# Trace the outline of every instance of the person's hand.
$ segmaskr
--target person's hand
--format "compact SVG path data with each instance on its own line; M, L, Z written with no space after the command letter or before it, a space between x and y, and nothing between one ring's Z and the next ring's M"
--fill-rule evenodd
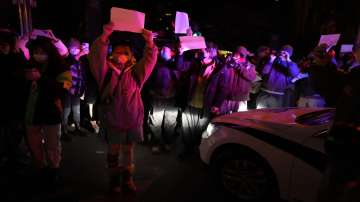
M153 38L155 39L159 37L159 33L157 32L153 32Z
M178 52L179 50L179 55L184 55L182 54L186 51L185 50L180 43L179 47Z
M152 48L154 47L154 43L153 38L154 38L153 34L150 30L144 29L143 30L142 35L146 43L147 47Z
M41 78L41 74L38 69L34 68L32 69L26 70L25 72L25 76L27 80L32 81L36 81L40 79Z
M86 55L90 54L89 53L89 49L85 48L87 49L81 49L80 53L79 54L80 57Z
M50 30L44 30L47 32L48 36L48 38L49 38L54 41L56 42L60 40L54 35L52 30L48 29Z
M271 54L270 57L270 63L273 63L275 61L276 57L275 55Z
M109 22L109 23L104 25L103 28L103 32L101 36L100 37L102 42L107 42L110 35L113 33L114 29L114 24L113 22Z
M108 37L113 33L114 29L114 24L113 22L109 22L109 23L103 26L103 35Z

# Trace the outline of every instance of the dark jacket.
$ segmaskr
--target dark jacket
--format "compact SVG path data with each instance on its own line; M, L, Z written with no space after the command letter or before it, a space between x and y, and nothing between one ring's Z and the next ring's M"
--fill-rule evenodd
M225 68L227 68L228 74L228 78L224 79L228 82L228 88L225 88L228 90L228 94L226 98L226 99L234 101L248 101L249 99L249 95L252 87L252 83L256 78L256 73L255 66L249 62L241 63L236 63L232 58L228 58L228 59L225 65Z
M344 86L344 76L341 72L337 71L337 67L332 64L324 65L317 65L315 64L310 66L308 70L309 72L309 78L312 86L315 92L317 92L325 99L326 103L327 106L331 107L335 107L338 99L341 94L343 86Z
M229 72L227 70L217 59L215 62L216 66L210 77L207 80L205 86L203 104L203 113L208 115L211 111L211 107L216 107L220 108L227 95L227 80ZM188 101L190 102L194 93L197 83L199 77L203 75L206 68L207 67L203 65L198 61L194 61L191 67L191 71L189 87Z
M88 56L82 56L80 59L80 61L84 69L85 73L85 86L86 84L85 91L85 101L88 103L93 104L95 103L99 93L98 91L98 87L95 79L91 72Z
M169 60L171 61L165 61L161 59L158 59L158 63L155 66L155 68L151 76L150 81L150 88L151 94L155 99L158 98L174 98L177 88L177 84L179 80L180 72L177 68L175 61L175 59Z
M26 64L26 59L22 53L11 53L8 55L0 55L0 66L2 69L2 77L0 80L0 87L2 95L2 99L0 99L0 106L2 106L0 112L1 113L0 124L7 124L14 121L17 122L23 122L24 118L25 111L26 89L26 81L24 76L24 71Z
M268 63L263 69L261 74L264 81L263 82L263 89L264 87L267 91L268 90L280 93L285 93L286 89L288 89L291 84L291 80L296 76L298 75L300 71L296 63L283 61L277 59L272 63Z
M194 58L192 55L188 55L186 51L183 55L179 55L175 57L176 70L177 69L178 70L177 74L178 80L176 87L176 96L175 94L176 100L176 106L184 110L187 106L189 90L190 80L191 71L190 70L191 65L194 63Z
M36 125L52 125L61 123L62 111L56 106L55 102L64 98L66 91L64 87L64 83L61 81L60 77L64 77L65 73L66 75L70 74L69 70L65 62L64 63L52 62L45 66L30 60L28 68L37 68L41 74L41 78L36 82L37 84L38 95L36 101L33 106L27 106L27 115L31 109L29 109L35 106L33 116L27 118L27 124ZM32 83L30 80L28 83L29 97L30 99L32 90Z
M360 66L358 67L353 69L349 74L345 75L344 76L344 85L342 89L341 96L339 96L339 100L336 107L337 108L336 115L336 121L348 123L357 125L358 127L360 124Z

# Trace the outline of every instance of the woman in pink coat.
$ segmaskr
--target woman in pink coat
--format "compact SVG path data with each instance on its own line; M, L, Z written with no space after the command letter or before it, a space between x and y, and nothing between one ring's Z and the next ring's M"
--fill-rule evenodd
M135 192L136 188L132 177L134 170L134 144L143 140L143 129L142 129L144 113L144 109L140 93L144 83L149 77L154 68L157 58L158 50L153 41L153 36L152 32L144 29L142 33L146 44L143 57L139 62L136 62L130 44L126 43L113 44L111 53L108 58L109 37L113 31L114 23L105 24L102 35L94 42L89 56L90 62L90 67L99 87L100 93L99 115L100 121L106 132L109 146L107 158L107 161L110 172L110 189L114 192L120 192L121 189L131 192ZM119 161L120 150L123 155L121 164ZM122 176L122 182L119 181Z

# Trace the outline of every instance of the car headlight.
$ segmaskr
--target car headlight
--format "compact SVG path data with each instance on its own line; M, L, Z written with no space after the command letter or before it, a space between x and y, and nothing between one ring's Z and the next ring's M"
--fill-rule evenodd
M207 139L208 138L212 135L218 130L218 126L214 124L210 123L210 125L209 123L206 129L202 135L203 140L204 139Z

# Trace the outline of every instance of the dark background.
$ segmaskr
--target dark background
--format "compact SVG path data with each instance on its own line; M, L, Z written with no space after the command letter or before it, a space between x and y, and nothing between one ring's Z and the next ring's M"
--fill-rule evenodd
M305 53L316 45L321 34L342 33L340 43L353 43L356 37L360 19L357 10L360 6L360 1L356 0L239 0L205 1L183 0L172 1L160 0L149 1L141 0L37 0L37 7L33 9L33 24L35 28L52 28L55 34L61 38L67 39L73 36L90 41L94 40L101 32L102 24L109 20L109 11L112 6L134 9L146 13L146 27L154 31L165 30L171 33L171 20L175 19L174 14L177 10L188 12L190 17L193 30L198 31L209 41L213 41L219 44L221 49L232 50L237 46L242 44L248 47L254 52L259 45L269 45L276 48L286 43L292 44L296 48L295 52L299 55ZM0 26L18 30L17 7L12 4L12 0L2 0L0 4ZM171 17L165 14L172 14Z

